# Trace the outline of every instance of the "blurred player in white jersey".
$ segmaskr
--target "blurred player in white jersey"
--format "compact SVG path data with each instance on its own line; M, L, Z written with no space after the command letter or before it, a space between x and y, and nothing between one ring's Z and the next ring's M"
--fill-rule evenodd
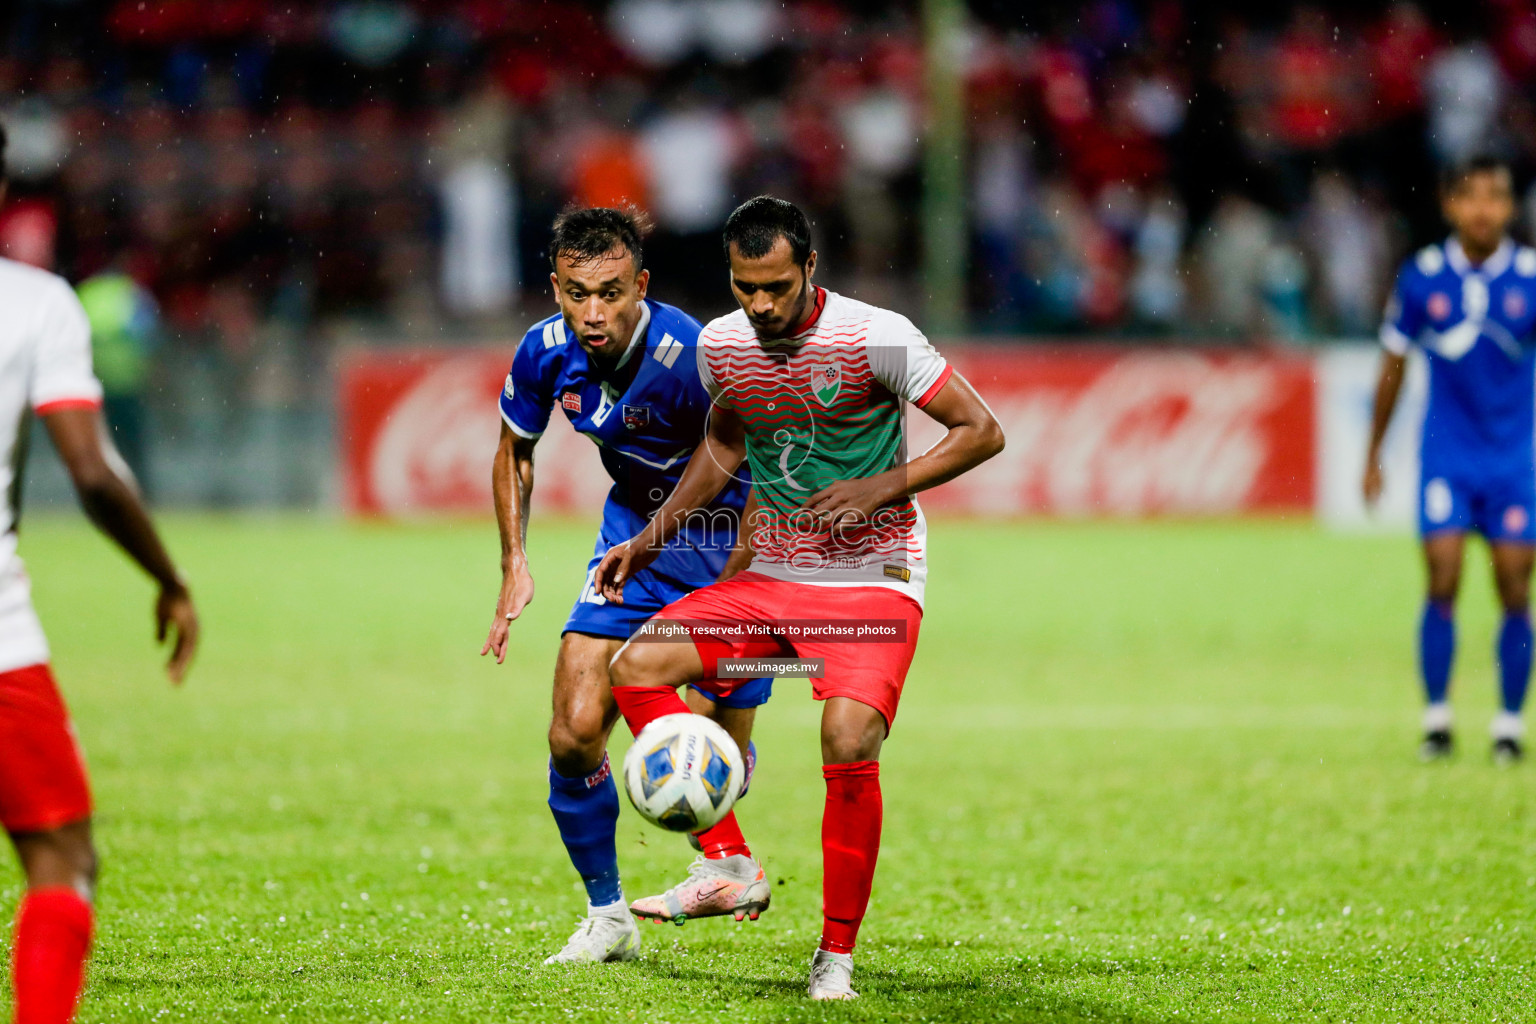
M68 283L53 274L5 259L0 263L0 432L0 820L18 852L28 885L18 911L13 949L16 1024L62 1024L74 1018L90 941L96 860L90 832L91 803L84 768L65 706L50 672L48 644L31 604L29 581L17 552L19 497L29 424L34 415L44 423L91 520L154 578L160 588L154 609L159 639L173 640L167 674L178 684L188 668L197 643L198 623L188 590L159 539L131 475L107 438L100 414L102 389L92 372L89 325L84 311ZM4 131L0 128L0 203L4 200Z

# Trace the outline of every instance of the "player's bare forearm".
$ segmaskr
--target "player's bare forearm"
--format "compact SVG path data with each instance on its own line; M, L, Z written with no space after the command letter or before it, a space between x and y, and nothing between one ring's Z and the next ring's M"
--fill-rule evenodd
M745 458L745 440L739 419L734 412L717 407L710 419L710 428L690 459L676 487L653 517L646 530L639 535L643 543L658 550L675 535L688 515L709 505L729 483Z
M493 462L492 481L493 500L500 538L502 579L492 625L481 652L494 654L498 665L505 660L509 624L517 619L533 598L534 585L526 557L527 526L533 486L533 452L535 440L521 437L503 423L497 452Z
M174 683L182 681L196 648L199 626L189 592L164 545L143 502L131 473L108 439L109 435L98 411L91 409L62 409L42 417L52 441L71 478L83 509L92 522L151 576L161 588L155 606L157 638L163 642L170 635L174 644L167 669Z
M1405 374L1406 357L1389 352L1384 352L1373 404L1372 428L1369 449L1373 456L1378 455L1388 429L1398 401Z
M517 564L526 565L527 525L533 487L533 450L536 441L518 436L504 422L492 472L493 499L500 537L502 570L505 575Z
M99 413L88 409L65 409L42 417L54 444L69 473L82 507L92 522L140 565L165 590L178 592L186 589L142 502L130 470L111 447Z
M871 515L883 505L954 479L1002 451L1005 441L1001 426L983 400L960 374L953 374L940 391L922 410L949 429L933 448L902 465L867 479L840 481L810 496L804 507L834 517L841 514Z
M1384 351L1373 405L1372 426L1362 481L1362 494L1367 505L1374 505L1380 496L1384 483L1380 462L1381 448L1398 401L1405 374L1406 356Z
M930 450L908 462L902 471L906 482L904 493L910 495L946 482L972 469L1001 452L1005 444L1004 432L995 416L972 386L959 373L953 373L942 389L923 408L924 412L947 428L945 436Z
M666 543L676 535L688 515L707 506L728 484L746 457L745 438L739 417L730 409L717 405L712 413L705 436L692 455L677 485L643 530L629 541L611 548L600 563L595 574L595 584L607 600L623 604L622 589L625 581L654 560Z

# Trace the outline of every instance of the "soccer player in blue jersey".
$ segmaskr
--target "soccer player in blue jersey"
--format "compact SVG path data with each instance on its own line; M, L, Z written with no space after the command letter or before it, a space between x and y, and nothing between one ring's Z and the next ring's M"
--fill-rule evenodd
M642 222L634 212L600 208L568 210L556 220L550 248L551 280L561 312L533 326L518 345L500 401L503 428L493 470L494 501L500 531L503 580L490 633L481 653L505 660L509 628L535 595L526 555L527 519L534 478L534 448L555 406L598 446L603 467L613 480L592 558L564 630L555 669L550 731L549 803L562 840L587 889L588 911L565 946L546 963L626 961L639 955L638 931L623 898L615 845L619 800L606 752L607 738L618 714L609 685L608 664L633 631L665 605L746 565L751 550L737 551L738 526L750 486L737 479L663 551L646 572L626 581L622 604L608 601L592 583L593 571L608 549L639 532L673 489L704 432L711 401L698 375L695 351L700 324L681 310L646 297L650 274L642 267ZM679 888L708 895L692 916L760 913L770 901L766 877L732 816L692 838L702 853ZM697 690L689 695L690 710L715 718L747 752L755 708L768 699L772 680L760 679L722 699Z
M1428 572L1427 595L1419 627L1420 664L1427 701L1421 755L1428 761L1452 752L1452 717L1447 698L1455 646L1454 612L1467 533L1476 531L1488 541L1503 618L1497 640L1502 706L1492 725L1494 761L1509 765L1522 758L1522 710L1532 665L1532 630L1528 607L1536 521L1536 250L1513 243L1507 233L1516 211L1510 169L1502 161L1480 157L1450 170L1442 184L1442 208L1454 232L1446 242L1422 249L1402 268L1381 329L1383 356L1363 487L1366 502L1374 504L1382 489L1380 450L1398 397L1410 348L1424 352L1431 382L1422 435L1419 525Z

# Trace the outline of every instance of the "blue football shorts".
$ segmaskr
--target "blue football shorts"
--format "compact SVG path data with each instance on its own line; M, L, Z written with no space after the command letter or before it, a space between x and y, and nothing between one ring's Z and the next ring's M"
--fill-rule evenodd
M623 605L608 601L594 586L595 571L607 549L607 545L600 535L597 549L589 562L582 588L562 631L626 640L645 622L664 607L696 589L646 568L625 581ZM754 708L768 702L772 691L772 677L765 677L745 682L723 698L696 687L692 688L721 706L734 708Z
M1491 543L1536 543L1536 470L1525 470L1514 473L1435 473L1426 471L1421 482L1419 506L1419 530L1424 537L1447 531L1480 533Z

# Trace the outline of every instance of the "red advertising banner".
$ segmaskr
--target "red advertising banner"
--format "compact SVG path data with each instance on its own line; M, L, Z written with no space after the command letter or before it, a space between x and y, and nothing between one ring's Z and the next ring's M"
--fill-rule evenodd
M1199 515L1312 509L1316 465L1315 362L1307 357L1164 350L951 347L945 353L988 402L1004 426L1008 441L1005 451L976 471L921 496L930 511L999 515L1039 514L1077 516ZM511 359L511 345L505 349L414 352L358 351L344 359L339 376L339 438L348 507L364 514L490 513L490 466L500 428L497 401ZM558 410L537 449L535 509L590 513L598 510L608 485L591 443L575 434ZM943 429L915 409L909 417L914 455L936 442Z
M924 508L975 513L1137 516L1159 514L1189 515L1312 509L1315 487L1315 363L1310 357L1196 352L1189 350L1094 350L970 348L949 353L951 362L975 386L1001 421L1008 441L1004 451L977 470L922 496ZM943 429L920 412L908 415L914 455L937 441Z
M490 473L500 429L498 400L511 360L511 345L504 351L493 349L407 351L355 350L342 358L338 379L338 443L346 506L355 513L405 516L432 513L491 514ZM591 442L576 434L558 411L538 444L534 508L555 511L594 511L600 508L609 485Z

